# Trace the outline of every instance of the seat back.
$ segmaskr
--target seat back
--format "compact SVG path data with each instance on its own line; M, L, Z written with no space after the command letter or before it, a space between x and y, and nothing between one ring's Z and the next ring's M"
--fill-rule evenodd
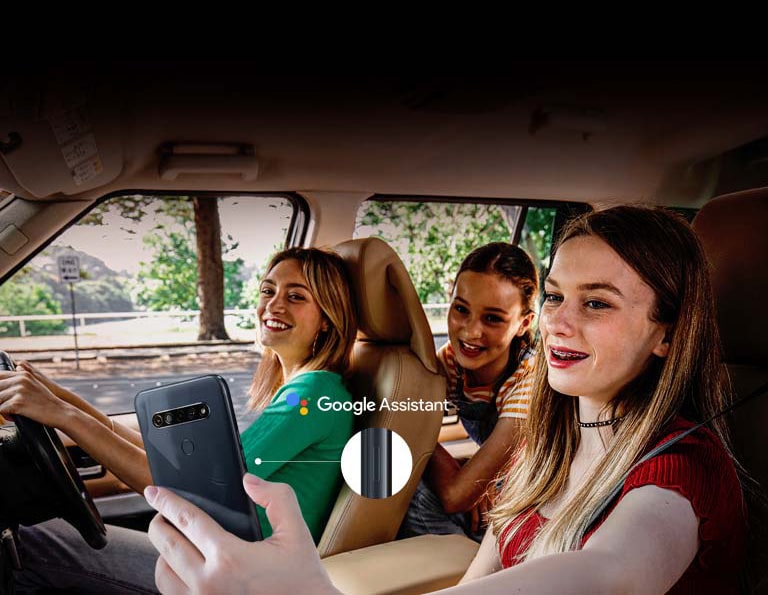
M344 242L333 248L347 263L357 302L359 323L358 336L354 347L348 386L355 400L366 397L377 402L377 410L356 420L356 431L368 427L388 428L400 435L409 446L413 461L412 473L405 487L389 498L372 499L359 496L344 483L318 546L321 557L389 541L394 539L421 475L434 449L442 420L442 411L425 412L382 410L378 405L385 397L390 404L406 400L445 401L445 379L439 374L432 334L424 312L406 269L396 253L381 239L369 238Z
M717 304L719 328L723 341L725 360L737 399L748 394L768 380L768 310L764 304L768 293L768 187L722 196L706 204L696 216L693 225L702 242L712 269L713 286ZM753 400L738 408L731 415L731 428L737 457L757 486L750 482L745 486L750 516L750 542L748 548L748 567L752 593L768 593L768 509L766 497L768 476L768 395Z

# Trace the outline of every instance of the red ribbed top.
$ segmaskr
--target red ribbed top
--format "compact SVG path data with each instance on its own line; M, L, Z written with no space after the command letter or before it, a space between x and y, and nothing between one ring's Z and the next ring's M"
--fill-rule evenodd
M582 547L626 494L632 489L646 485L652 485L676 491L689 500L699 521L699 549L695 559L669 593L739 593L740 573L745 555L746 517L741 490L733 462L715 435L706 429L699 429L657 456L643 463L631 472L617 501L586 535L582 542ZM518 557L526 551L536 533L548 520L534 511L500 555L503 568L518 564ZM663 431L663 437L652 446L659 445L695 425L678 417ZM498 543L504 543L505 531Z

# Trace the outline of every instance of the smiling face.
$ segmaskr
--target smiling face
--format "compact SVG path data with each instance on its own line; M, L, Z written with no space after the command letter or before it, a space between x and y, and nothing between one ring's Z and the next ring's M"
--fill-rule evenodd
M448 317L449 338L459 364L468 372L473 383L482 385L493 383L504 370L508 362L510 345L515 336L521 336L533 320L533 313L523 314L523 302L521 292L515 284L495 274L464 271L458 277Z
M320 331L327 329L327 324L323 318L322 312L310 290L298 260L288 259L280 262L270 270L261 283L257 314L260 324L260 339L263 346L269 347L277 354L284 368L292 368L305 362L311 355L315 339Z
M603 241L592 236L578 236L567 241L557 250L549 276L545 282L545 300L540 317L541 346L547 358L549 383L555 391L568 395L586 397L605 404L646 368L653 356L665 357L670 346L665 340L665 326L650 319L656 299L653 291L625 261Z

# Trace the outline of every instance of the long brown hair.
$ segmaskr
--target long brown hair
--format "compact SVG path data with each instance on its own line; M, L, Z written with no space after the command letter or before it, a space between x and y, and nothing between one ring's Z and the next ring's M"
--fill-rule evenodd
M639 457L648 449L663 427L680 414L693 421L701 421L725 407L731 400L729 383L721 365L722 355L707 262L699 241L683 218L665 209L630 206L622 206L583 215L567 224L556 245L555 251L572 238L590 236L601 239L628 264L655 293L655 304L649 315L652 320L668 326L669 349L666 358L653 357L653 362L606 406L613 418L619 409L623 417L602 459L589 474L577 492L534 538L523 559L578 549L594 512ZM551 388L547 380L546 353L539 351L534 368L534 384L524 447L510 472L497 505L490 515L494 533L499 537L506 530L506 543L531 513L565 489L570 467L580 441L576 399L564 396ZM725 423L720 418L710 425L730 453L730 443Z
M303 371L326 370L344 374L349 366L350 357L357 331L357 317L346 265L341 257L335 253L315 248L303 248L293 247L278 253L272 258L266 269L265 277L281 262L295 259L300 265L311 294L317 303L327 324L327 330L318 334L312 353L301 367ZM248 405L251 409L265 407L276 391L285 381L281 365L274 351L267 347L262 354L262 360L255 374L249 392L250 397Z

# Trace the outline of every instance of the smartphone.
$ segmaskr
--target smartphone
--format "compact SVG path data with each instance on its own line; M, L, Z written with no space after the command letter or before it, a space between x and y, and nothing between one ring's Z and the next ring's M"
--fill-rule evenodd
M248 541L260 540L262 536L255 506L244 490L242 480L246 467L228 387L224 379L216 375L208 375L141 391L135 397L135 407L153 480L155 485L168 488L204 510L226 530Z
M386 498L392 496L392 455L391 430L383 428L368 428L362 431L361 442L361 495L370 498Z

